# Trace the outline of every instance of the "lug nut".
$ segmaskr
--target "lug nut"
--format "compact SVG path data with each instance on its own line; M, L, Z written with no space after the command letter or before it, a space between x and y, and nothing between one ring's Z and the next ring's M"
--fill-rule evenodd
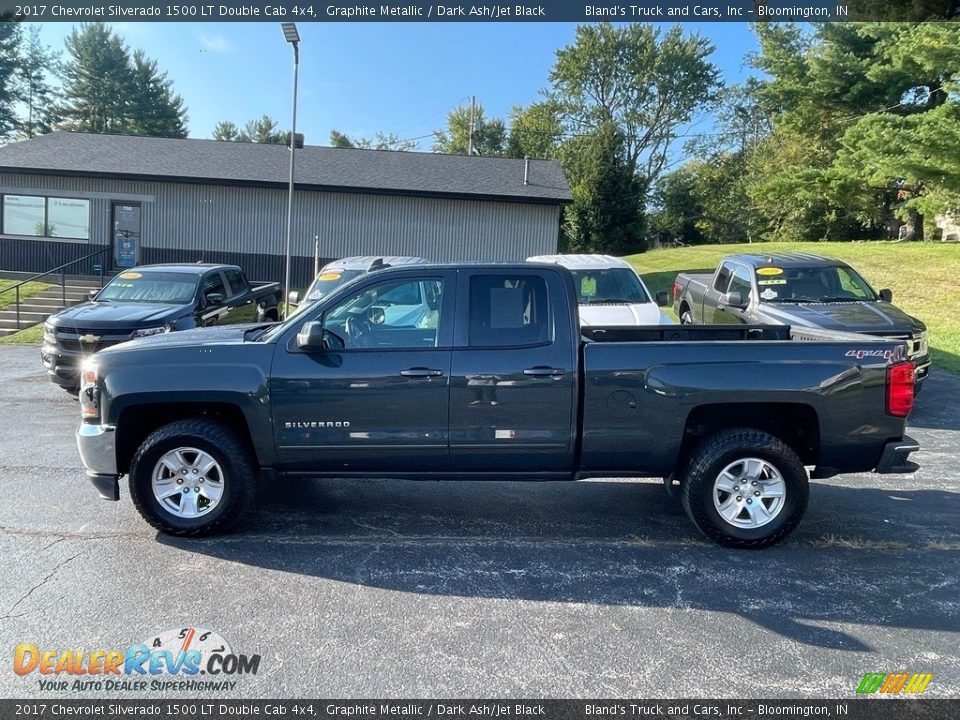
M749 499L747 499L747 504L752 504L752 499L747 498Z
M193 474L197 474L198 472L198 470L196 469L194 469L192 470Z
M735 492L740 490L739 486L735 485L733 489L734 489Z
M757 485L757 481L755 479L752 483L753 486L756 486Z
M737 501L742 501L742 496L737 496Z
M178 485L182 485L183 483L183 479L181 478L177 478L176 482Z
M755 491L754 495L758 497L759 497L761 493L759 491Z
M203 483L204 482L204 478L202 477L200 478L199 479L199 483ZM757 494L759 494L758 492Z

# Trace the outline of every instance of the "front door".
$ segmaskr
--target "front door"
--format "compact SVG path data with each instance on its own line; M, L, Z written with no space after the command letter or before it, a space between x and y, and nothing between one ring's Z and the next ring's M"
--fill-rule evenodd
M440 473L449 470L448 431L448 401L451 353L454 272L435 272L422 275L411 274L367 282L318 316L318 311L305 312L302 321L321 320L329 339L327 349L300 349L295 339L302 322L278 344L272 372L271 391L277 449L281 462L294 471L330 473Z
M551 310L565 303L550 302L551 295L566 298L560 274L548 271L509 270L471 273L468 283L461 282L458 292L458 307L469 306L468 312L459 310L451 372L450 413L451 460L454 472L569 473L573 470L575 393L577 385L577 347L573 341L575 318L570 314L556 314Z
M111 240L113 252L112 258L114 269L125 269L135 267L140 261L141 229L141 207L140 203L113 202L111 208Z

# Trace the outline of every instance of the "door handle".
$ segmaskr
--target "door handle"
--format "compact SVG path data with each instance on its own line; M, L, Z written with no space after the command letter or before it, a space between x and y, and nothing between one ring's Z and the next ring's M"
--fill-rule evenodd
M443 375L443 371L439 369L432 369L421 367L416 367L400 371L399 375L406 377L422 378L433 377L439 377Z
M559 377L565 375L566 371L564 369L538 366L539 367L528 368L523 370L524 375L535 377Z

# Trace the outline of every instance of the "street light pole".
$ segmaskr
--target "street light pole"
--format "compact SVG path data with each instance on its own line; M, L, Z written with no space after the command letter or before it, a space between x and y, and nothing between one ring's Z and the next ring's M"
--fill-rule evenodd
M284 287L284 318L289 308L287 301L290 293L292 220L294 191L297 105L299 57L299 44L300 38L295 23L281 23L285 39L292 45L294 54L292 113L291 130L289 138L289 177L286 230L285 272Z

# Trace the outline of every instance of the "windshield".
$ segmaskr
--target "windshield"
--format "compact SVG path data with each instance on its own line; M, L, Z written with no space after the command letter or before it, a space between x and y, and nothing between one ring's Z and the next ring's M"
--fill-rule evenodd
M866 281L851 268L839 266L834 267L790 268L757 268L757 283L761 300L768 302L814 302L875 301L877 297Z
M576 287L579 304L600 304L604 303L613 304L644 303L651 302L635 272L628 268L613 268L594 270L572 270Z
M303 296L303 302L312 302L323 298L342 285L351 280L361 275L363 271L357 270L324 269L315 279Z
M190 303L195 297L199 278L199 274L152 271L128 271L118 275L102 289L97 298L98 302L112 301L181 304Z

